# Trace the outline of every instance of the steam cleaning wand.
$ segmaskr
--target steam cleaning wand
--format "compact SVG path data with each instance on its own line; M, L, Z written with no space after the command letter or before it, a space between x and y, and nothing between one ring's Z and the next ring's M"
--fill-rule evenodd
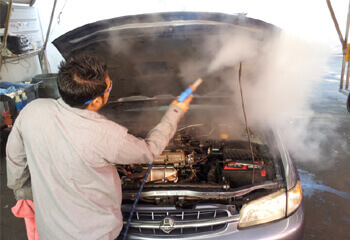
M147 171L144 177L140 187L135 198L130 214L127 221L127 224L124 231L122 240L126 240L131 221L136 208L136 206L139 200L140 196L145 184L153 165L153 161L149 166ZM186 100L195 90L196 92L197 87L201 84L203 80L200 78L199 78L191 85L184 91L182 92L177 100L178 102L182 102Z
M204 81L200 78L199 78L191 85L189 85L189 87L181 93L177 100L178 102L182 102L186 100L195 90L196 92L197 87Z

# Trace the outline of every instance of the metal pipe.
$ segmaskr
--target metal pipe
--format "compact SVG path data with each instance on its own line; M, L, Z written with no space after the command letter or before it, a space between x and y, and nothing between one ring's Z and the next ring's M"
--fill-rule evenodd
M57 0L54 0L54 3L50 19L50 21L47 32L45 41L42 49L40 54L39 55L39 60L41 65L42 71L42 72L47 73L48 73L47 66L44 68L42 67L43 63L42 63L45 53L51 29L52 24L55 11L57 2Z
M225 189L223 188L227 186L227 184L214 184L216 183L211 184L209 183L205 184L181 183L169 183L163 184L165 183L159 184L153 183L155 184L147 184L147 186L145 186L145 189L153 188L151 189L158 188L187 188L206 189Z
M349 88L349 84L350 72L350 65L348 61L348 65L346 78L345 89L348 89ZM343 87L339 88L342 89L342 88Z
M330 0L326 0L327 2L328 7L330 11L331 15L332 18L336 29L338 33L339 39L343 47L343 54L346 49L346 45L341 32L333 10Z
M343 58L342 70L341 75L340 85L340 89L344 88L343 87L344 79L345 65L346 47L347 49L346 43L343 38L340 30L339 25L337 21L331 4L330 0L326 0L327 2L328 7L332 18L340 41L342 46Z
M3 59L3 51L6 47L7 39L9 24L10 19L13 0L10 0L8 7L8 10L6 20L6 24L4 32L3 40L1 49L0 54L0 71L1 71ZM1 77L0 75L0 80L2 80Z
M350 23L350 2L349 0L349 4L347 20L346 31L345 40L346 48L348 44L348 38ZM350 65L348 62L348 67L346 81L345 89L348 89L349 85L349 81L350 73L349 74L350 69ZM346 50L349 51L348 47Z
M349 88L349 81L350 73L349 75L350 68L350 64L348 64L348 69L346 82L345 87L346 90L350 89Z
M341 73L340 85L340 89L344 88L343 87L344 75L346 64L346 54L343 54L342 68Z
M345 44L349 43L348 42L349 29L350 23L350 0L349 3L348 13L347 22L346 28L345 39Z

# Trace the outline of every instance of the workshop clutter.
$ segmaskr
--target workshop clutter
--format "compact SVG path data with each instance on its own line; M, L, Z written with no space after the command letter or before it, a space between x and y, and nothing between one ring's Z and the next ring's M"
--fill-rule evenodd
M22 54L31 50L33 50L33 47L27 36L23 35L8 35L7 38L7 43L6 48L11 51L12 54ZM3 41L3 37L1 37L1 41Z
M4 122L7 126L12 126L19 112L31 101L38 98L38 86L40 82L34 84L30 83L20 83L4 82L0 82L0 101L3 105L2 115Z
M1 82L0 85L0 95L4 95L10 98L14 98L15 100L15 104L17 111L21 111L27 104L28 103L28 99L25 90L25 88L27 88L31 85L29 84L21 83Z
M28 102L28 100L24 91L24 89L19 89L22 91L20 95L17 91L13 91L15 95L15 104L17 111L21 111L26 105Z
M12 126L13 122L12 121L10 110L7 110L6 112L2 114L3 120L4 118L4 123L8 126Z
M7 94L9 94L13 92L13 91L17 91L21 89L25 89L30 86L30 84L24 83L17 83L2 81L4 82L0 82L0 95Z

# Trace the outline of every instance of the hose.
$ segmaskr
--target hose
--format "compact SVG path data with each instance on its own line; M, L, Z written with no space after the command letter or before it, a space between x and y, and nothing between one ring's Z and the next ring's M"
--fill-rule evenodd
M246 125L246 129L247 131L248 137L251 153L251 155L253 163L252 180L252 184L254 184L255 170L255 164L254 153L251 140L249 127L248 125L246 113L245 108L244 99L243 95L241 79L242 73L242 64L240 61L239 70L239 83L241 96L241 100L244 117Z
M152 168L153 164L153 161L149 166L147 170L146 175L145 175L142 183L135 198L132 208L129 215L125 229L122 240L126 240L127 238L127 236L130 225L133 215L134 212L140 196L145 184L149 174Z

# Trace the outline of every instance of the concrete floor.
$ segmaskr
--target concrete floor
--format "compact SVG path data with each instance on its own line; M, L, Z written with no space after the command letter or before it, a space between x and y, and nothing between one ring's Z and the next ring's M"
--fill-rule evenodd
M339 84L339 75L341 64L341 58L334 58L330 63L331 71L323 79L312 94L311 98L312 104L312 108L315 113L311 119L310 131L308 137L312 140L314 129L331 129L334 134L330 134L327 138L321 145L322 152L321 156L317 161L305 158L294 157L298 167L304 194L304 200L306 215L306 223L304 236L303 240L313 240L334 239L339 240L350 239L350 137L350 115L345 108L346 96L338 92ZM25 227L23 219L17 219L11 215L10 209L15 203L12 192L6 186L6 179L5 156L4 150L5 142L1 141L1 148L1 234L0 239L12 240L21 239L26 239ZM308 120L308 113L298 113L298 116L291 116L292 120L303 121L303 117Z
M0 202L1 208L0 207L1 218L0 239L9 240L22 240L27 239L24 221L25 220L14 217L11 212L11 207L17 203L14 198L13 191L7 188L6 170L5 151L5 145L6 133L2 132L1 135L1 153L0 151L1 159L1 166L0 170L1 178L0 177L1 183L1 198Z
M339 80L341 68L341 57L331 59L329 63L329 71L323 78L316 88L311 97L312 105L312 110L316 113L311 119L310 133L308 137L311 139L315 133L312 129L331 129L325 139L321 144L321 154L317 161L313 160L295 158L301 180L303 190L306 215L306 225L304 233L304 240L313 240L334 239L341 240L350 239L350 176L349 172L350 168L350 113L347 112L346 105L346 96L339 92Z

